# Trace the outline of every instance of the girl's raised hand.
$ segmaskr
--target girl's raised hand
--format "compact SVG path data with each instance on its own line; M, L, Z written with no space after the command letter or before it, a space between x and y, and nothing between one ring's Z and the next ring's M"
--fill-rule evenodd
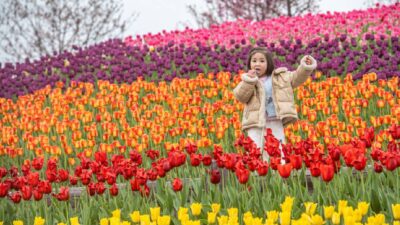
M311 65L312 63L312 61L310 57L308 56L306 56L305 62L307 65Z
M248 76L252 78L256 77L256 71L254 70L249 70L247 74Z

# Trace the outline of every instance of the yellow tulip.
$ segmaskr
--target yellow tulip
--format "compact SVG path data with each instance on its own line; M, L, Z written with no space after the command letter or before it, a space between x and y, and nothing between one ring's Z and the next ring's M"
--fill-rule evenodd
M340 224L341 217L340 219L340 213L336 212L334 212L332 216L332 223L336 225L339 224Z
M351 215L346 215L348 216L344 216L344 221L345 225L354 225L356 221L355 222L355 218Z
M305 202L304 204L305 206L306 211L305 209L305 211L308 215L312 216L315 212L316 210L317 204L312 202Z
M344 208L343 211L343 215L344 217L348 216L352 216L354 212L354 211L353 207L349 206L348 206Z
M218 218L217 216L218 224L222 225L223 224L227 224L228 222L228 216L219 216Z
M291 221L291 212L289 211L284 211L280 213L280 224L283 225L289 225Z
M170 216L159 216L157 220L157 224L160 225L169 225L171 220Z
M71 225L80 225L79 222L79 221L78 217L74 217L70 218L70 221Z
M182 224L188 221L189 221L189 214L182 214L180 221Z
M100 221L100 225L109 225L109 220L106 218L102 218Z
M244 213L243 216L245 218L252 218L253 216L251 212L249 211L248 211Z
M182 218L183 216L188 214L188 208L180 207L179 206L178 215L178 220L182 221Z
M209 212L208 213L207 212L208 216L207 218L208 224L214 224L216 220L216 213L214 212Z
M44 225L45 224L45 220L41 217L35 217L34 224L35 225Z
M361 222L362 218L363 214L362 216L362 212L361 210L357 208L357 209L353 211L353 216L355 220L355 222Z
M238 217L238 208L229 208L228 211L228 216L231 217Z
M132 222L137 223L141 222L140 221L140 212L138 211L134 211L134 212L130 214L130 219L131 217Z
M190 207L191 209L192 215L197 216L201 214L202 206L202 204L200 203L192 203Z
M395 221L394 220L393 225L400 225L400 221ZM0 223L0 225L1 225L1 224Z
M272 221L274 223L278 220L279 216L279 212L275 210L270 210L272 211L268 211L266 212L268 220Z
M151 220L153 221L157 221L157 220L160 215L160 207L156 207L154 208L150 208Z
M384 224L385 222L385 215L380 213L381 214L376 214L375 217L377 224Z
M112 217L110 218L109 219L109 224L112 225L120 225L120 218L116 217Z
M214 203L211 205L212 211L212 213L213 211L216 215L220 210L221 205L216 203Z
M368 212L369 207L369 203L368 203L364 201L360 202L358 204L358 209L362 210L361 211L362 216L366 215Z
M3 225L4 222L2 221L0 221L0 225Z
M334 212L334 206L325 206L323 207L324 209L324 213L325 219L331 219Z
M392 209L393 216L395 220L400 220L400 204L393 204L391 205Z
M313 215L311 218L311 224L314 225L321 225L325 223L323 219L320 215L316 214L318 215Z
M120 218L121 210L119 209L117 209L112 212L112 217L119 218Z
M13 225L23 225L23 221L19 220L14 220L13 223Z
M338 211L340 215L342 215L344 210L347 206L347 203L349 203L345 200L339 200Z
M120 224L123 225L130 225L132 224L128 221L124 221Z
M282 212L291 212L293 204L294 198L289 196L287 196L284 201L281 205Z
M150 225L150 216L147 214L143 214L145 215L140 215L140 224L143 225Z
M56 225L68 225L64 223L63 223L59 223Z

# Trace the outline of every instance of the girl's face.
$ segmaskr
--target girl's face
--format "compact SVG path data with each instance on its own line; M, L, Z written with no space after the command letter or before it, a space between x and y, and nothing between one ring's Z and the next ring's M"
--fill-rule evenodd
M251 69L256 71L257 75L258 76L260 77L266 74L267 68L267 60L264 54L260 53L256 53L251 57L250 64Z

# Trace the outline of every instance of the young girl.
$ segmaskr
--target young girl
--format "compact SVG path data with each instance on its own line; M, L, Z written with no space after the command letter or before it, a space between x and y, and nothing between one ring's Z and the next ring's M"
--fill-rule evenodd
M247 63L248 72L241 75L242 80L233 91L237 100L245 104L242 120L242 128L261 150L264 162L268 159L268 155L263 149L266 128L271 128L273 134L281 143L285 143L284 127L296 121L298 117L294 101L293 89L305 82L317 66L316 60L312 57L307 55L302 58L296 71L290 71L286 68L282 67L275 69L271 54L265 48L257 47L250 51Z

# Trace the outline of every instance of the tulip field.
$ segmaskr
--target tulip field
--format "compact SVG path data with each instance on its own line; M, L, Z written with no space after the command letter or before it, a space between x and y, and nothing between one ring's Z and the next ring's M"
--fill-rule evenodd
M16 64L6 63L0 67L0 224L114 225L125 224L163 225L174 224L258 225L333 224L400 224L400 16L400 3L343 13L328 13L288 18L284 17L258 22L240 20L197 30L190 29L109 40L86 48L75 46L73 50ZM280 142L267 130L265 149L259 149L241 129L242 104L234 98L232 90L240 82L248 52L253 46L266 46L272 53L277 67L284 66L294 71L303 55L312 55L318 62L318 68L306 82L294 91L299 120L285 128L286 144L282 144L280 153ZM268 152L269 160L263 162L260 151Z

